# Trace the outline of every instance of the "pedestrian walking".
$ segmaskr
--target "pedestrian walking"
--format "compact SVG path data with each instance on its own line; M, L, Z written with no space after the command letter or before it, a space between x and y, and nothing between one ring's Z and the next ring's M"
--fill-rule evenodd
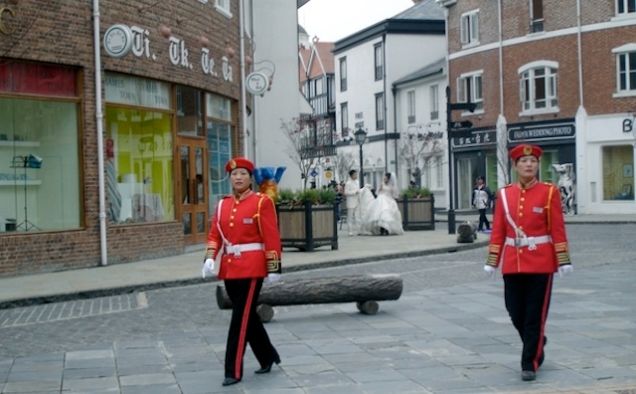
M478 232L484 232L484 225L486 231L490 233L490 223L486 215L486 210L490 207L492 199L492 195L490 190L485 184L485 178L482 176L478 176L475 182L475 186L473 190L472 203L473 207L477 208L479 213L479 217Z
M544 361L544 347L547 342L545 328L551 296L553 273L558 272L562 276L573 271L570 259L559 190L554 184L538 182L537 175L542 149L535 145L523 144L510 149L510 155L518 175L518 182L507 186L499 190L494 217L488 257L484 270L492 276L500 265L503 276L505 305L514 326L518 332L523 344L521 359L521 378L525 381L535 380L537 371Z
M358 212L360 189L358 181L358 174L356 170L349 170L349 180L345 183L344 194L346 199L347 217L348 232L349 236L354 235L354 230L357 233Z
M264 280L271 282L280 279L281 269L281 244L274 203L266 194L253 192L251 188L251 178L254 168L253 162L241 157L229 160L225 167L229 174L233 193L221 199L211 220L203 271L204 276L213 272L215 268L215 260L220 254L220 264L218 277L223 280L229 297L233 306L227 341L225 360L225 378L222 385L227 386L240 382L243 375L243 356L248 342L261 366L255 373L260 374L271 372L272 364L280 364L280 357L270 340L264 327L256 311L257 302Z

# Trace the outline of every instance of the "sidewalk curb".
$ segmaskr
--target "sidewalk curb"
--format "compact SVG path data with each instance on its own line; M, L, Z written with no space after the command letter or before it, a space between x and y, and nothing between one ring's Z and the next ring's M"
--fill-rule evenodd
M159 289L218 282L218 279L205 279L196 276L195 278L142 284L76 292L63 293L27 298L0 301L0 310L58 302L87 299ZM460 244L425 250L402 252L395 252L372 256L351 258L296 265L283 270L283 273L287 273L358 264L377 261L449 253L478 248L488 245L488 241L477 241L469 244Z

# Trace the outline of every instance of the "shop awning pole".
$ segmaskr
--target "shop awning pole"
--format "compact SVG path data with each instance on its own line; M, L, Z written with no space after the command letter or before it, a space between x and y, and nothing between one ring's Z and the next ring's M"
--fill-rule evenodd
M94 44L94 49L95 65L94 69L95 87L95 100L97 143L98 171L99 218L100 236L100 246L101 254L100 265L105 267L108 263L107 258L106 217L105 210L105 188L104 165L103 132L102 90L101 62L100 31L100 23L99 0L93 0Z

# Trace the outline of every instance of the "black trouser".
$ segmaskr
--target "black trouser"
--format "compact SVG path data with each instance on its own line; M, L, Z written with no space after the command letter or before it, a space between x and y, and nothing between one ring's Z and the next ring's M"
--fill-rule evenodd
M544 331L550 302L553 274L508 274L504 276L505 292L505 304L512 321L520 336L523 343L523 348L521 360L521 366L522 370L536 371L543 359L543 348L545 344L545 338Z
M478 229L479 231L483 230L483 227L485 223L486 229L490 229L490 223L487 218L486 215L486 210L485 208L483 209L479 209L479 222Z
M262 286L263 279L239 279L225 280L225 287L233 306L227 341L225 359L225 376L241 380L243 373L243 356L248 342L256 358L262 367L269 366L272 362L280 360L278 354L271 343L266 331L256 311L258 297Z

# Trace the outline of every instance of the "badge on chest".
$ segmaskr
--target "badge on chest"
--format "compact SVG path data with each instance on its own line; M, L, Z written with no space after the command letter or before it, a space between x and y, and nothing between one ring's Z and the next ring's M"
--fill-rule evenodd
M252 224L254 223L254 219L252 218L243 218L243 224Z

